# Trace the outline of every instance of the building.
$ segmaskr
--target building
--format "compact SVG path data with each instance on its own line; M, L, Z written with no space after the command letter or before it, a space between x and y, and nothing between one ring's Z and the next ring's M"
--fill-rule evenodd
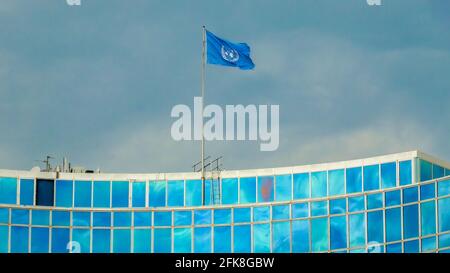
M418 151L413 151L357 160L291 167L220 172L220 179L206 181L204 189L198 173L134 174L72 173L0 170L0 252L94 252L216 252L446 252L450 252L450 164Z

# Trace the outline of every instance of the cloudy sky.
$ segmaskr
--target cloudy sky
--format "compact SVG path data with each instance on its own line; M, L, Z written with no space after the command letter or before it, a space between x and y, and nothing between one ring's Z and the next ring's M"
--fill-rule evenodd
M225 104L280 104L280 146L276 152L260 152L258 142L207 142L206 155L224 156L224 169L239 169L296 165L357 158L418 149L450 161L450 29L450 0L383 0L381 7L369 7L364 0L302 0L205 1L83 0L80 7L69 7L64 0L1 0L0 8L0 169L29 169L48 153L59 159L67 155L73 164L115 172L145 172L190 171L193 163L200 159L200 143L192 141L176 142L170 137L170 128L174 119L169 116L175 104L193 104L193 97L200 95L201 28L203 24L216 34L234 41L247 42L251 47L256 70L249 71L213 66L207 66L207 103Z

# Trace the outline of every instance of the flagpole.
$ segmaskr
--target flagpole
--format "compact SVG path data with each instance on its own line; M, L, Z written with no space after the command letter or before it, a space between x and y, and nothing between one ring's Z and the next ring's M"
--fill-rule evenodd
M206 191L205 182L204 157L204 153L205 149L204 144L204 123L203 114L204 104L205 82L206 58L206 31L205 26L203 26L202 33L202 61L201 82L201 98L202 96L201 111L202 119L201 126L201 133L202 137L201 142L201 175L203 191L203 205L207 204L206 203L206 194L205 189Z

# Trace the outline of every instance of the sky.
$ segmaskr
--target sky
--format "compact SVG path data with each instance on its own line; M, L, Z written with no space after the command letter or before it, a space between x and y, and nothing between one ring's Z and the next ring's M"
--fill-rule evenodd
M175 119L170 116L171 108L178 104L193 105L193 98L200 95L202 24L219 36L233 41L249 43L256 68L251 71L208 65L206 72L206 104L280 105L280 143L277 151L261 152L257 141L218 141L206 143L206 154L214 157L223 156L223 168L229 170L288 166L344 160L419 149L450 162L450 75L450 0L382 0L382 6L368 6L365 0L249 0L243 1L209 0L119 1L81 0L81 6L68 6L65 0L1 0L0 7L0 169L30 169L48 154L56 158L52 163L60 163L63 156L67 156L72 164L109 172L168 172L191 171L194 163L200 160L200 141L173 141L169 131Z

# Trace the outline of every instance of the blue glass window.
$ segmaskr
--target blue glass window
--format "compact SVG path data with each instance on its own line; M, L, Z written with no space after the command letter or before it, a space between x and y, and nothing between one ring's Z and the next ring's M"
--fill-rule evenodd
M328 219L326 218L317 218L315 219L311 219L311 233L312 251L314 252L327 251L328 249Z
M134 229L134 253L150 253L151 251L151 229Z
M113 252L116 253L130 253L131 247L131 230L129 229L117 229L113 230Z
M402 244L400 243L396 243L394 244L390 244L386 246L386 253L401 253L402 251Z
M378 211L368 212L367 222L368 234L367 234L369 243L372 242L377 244L379 243L383 243L384 241L384 227L383 216L383 212L384 211L380 210Z
M110 253L110 241L111 233L110 229L93 229L92 234L92 249L93 253Z
M346 169L346 185L347 193L352 193L361 192L362 190L362 168L360 167L353 167L355 168L350 168Z
M32 234L31 239L31 253L48 253L49 251L49 229L47 228L32 228L31 231Z
M292 176L290 175L279 175L281 176L276 176L276 201L288 201L292 199Z
M69 227L70 225L70 212L68 211L53 211L52 214L52 226L60 226Z
M274 199L274 178L271 176L267 176L265 177L258 177L258 202L272 202Z
M80 245L80 250L79 248L80 253L90 253L90 230L88 229L73 229L72 232L72 241L75 241L79 243Z
M322 216L327 214L328 212L328 205L327 201L319 201L317 202L312 202L311 205L311 216Z
M54 206L54 180L37 179L36 182L36 205L41 206Z
M429 184L420 186L420 200L423 200L435 198L435 184L433 183L431 184Z
M336 217L331 217L330 220L330 235L331 249L336 249L347 248L347 239L346 220L346 216L340 216Z
M91 207L91 202L92 182L90 181L75 181L75 197L74 206L77 207Z
M7 253L8 251L8 247L9 235L8 226L0 226L0 253ZM47 240L48 242L48 239Z
M338 195L345 194L345 184L344 171L345 170L342 169L338 170L332 170L328 172L329 180L329 195Z
M167 185L168 191L168 206L183 206L184 204L184 183L183 179L178 181L168 181Z
M192 223L192 211L188 210L189 211L174 211L174 225L177 226L190 226Z
M307 220L295 220L297 221L292 221L292 251L295 253L306 253L310 251L309 244L309 221Z
M384 189L394 187L396 186L397 175L396 172L396 162L390 162L392 163L387 163L381 164L381 178L382 188Z
M15 178L0 178L0 192L3 194L0 194L0 203L3 204L16 204L17 202L17 179Z
M376 194L372 194L367 196L367 208L370 209L374 209L381 208L383 205L383 197L382 193L378 193Z
M248 178L240 178L240 193L239 191L240 204L256 203L256 178L254 177L250 177Z
M404 239L408 239L418 237L419 233L419 222L418 205L412 205L408 206L403 207L403 219Z
M435 251L436 247L436 238L433 236L434 237L422 239L422 252L424 252Z
M214 224L230 224L231 222L231 209L218 209L214 210Z
M174 253L191 253L192 233L192 228L175 228L174 231Z
M348 208L349 212L352 212L363 211L365 207L364 202L364 196L356 196L358 197L354 197L348 198Z
M353 214L349 215L349 224L350 228L349 232L350 238L350 247L356 247L365 245L365 218L363 213L359 214Z
M253 208L253 212L254 222L270 221L270 207L265 206L263 207L255 207Z
M73 205L73 181L71 180L56 180L56 198L55 202L57 207L72 207Z
M276 253L286 253L290 252L290 223L288 222L276 222L272 224L273 232L273 252Z
M133 182L132 185L132 207L145 207L146 203L146 182Z
M111 182L109 181L95 181L93 182L94 186L93 185L94 189L93 188L94 194L94 207L97 208L110 208L111 204L110 203L110 198L111 192L110 194L111 186Z
M194 221L195 225L207 225L211 224L212 220L212 215L211 210L195 210L194 213Z
M310 203L295 203L297 204L292 204L292 218L304 218L309 216L309 208L308 204Z
M89 212L73 212L73 226L85 227L89 227L91 224L91 219L90 221L91 216L91 213Z
M93 212L93 226L96 227L110 227L111 225L111 213L109 212Z
M378 164L376 165L364 166L364 191L376 190L380 188L379 170L379 166Z
M440 235L439 238L439 248L443 248L450 247L450 233L446 233L448 234Z
M211 232L211 227L203 227L199 228L195 228L194 231L194 252L197 253L211 253L211 237L212 239Z
M277 220L286 220L290 218L290 206L288 205L279 205L277 206L273 206L272 209L272 219Z
M269 224L255 224L254 227L253 232L253 236L254 252L257 253L269 253L270 251L270 228Z
M170 228L160 228L158 229L154 229L154 237L153 235L154 241L154 253L170 253L171 251L171 237L172 233Z
M30 179L21 179L20 182L20 205L34 205L34 180Z
M293 177L293 193L294 199L300 199L309 198L310 196L310 184L309 173L304 173L300 174L294 174Z
M149 206L152 207L162 207L166 205L166 182L164 181L153 181L149 183Z
M154 214L154 225L157 226L171 226L172 224L172 213L169 211L163 211L165 212L159 211L155 211Z
M432 178L432 164L429 162L421 159L419 160L420 168L420 181L424 181L431 180Z
M249 208L236 208L232 211L234 211L234 223L246 223L251 222L251 209Z
M8 224L9 222L9 209L7 208L0 208L0 223L4 224Z
M234 226L234 239L233 243L234 247L234 253L251 253L251 226L249 225L237 225L239 226Z
M127 211L128 212L114 212L114 227L130 227L131 225L131 212Z
M151 212L147 211L143 211L145 212L134 212L134 226L139 227L148 227L152 226L152 216Z
M70 229L66 228L53 228L51 232L52 241L51 245L51 249L52 253L68 253L69 251L67 248L68 244L70 241Z
M386 238L387 242L397 241L401 239L401 213L400 208L395 208L393 209L387 209L386 212Z
M32 225L36 225L49 226L49 216L50 214L48 210L33 210L32 213Z
M404 204L408 203L417 202L418 200L418 189L417 187L413 187L411 188L407 188L403 190L403 202Z
M403 161L399 162L399 179L400 185L408 185L412 183L412 164L411 160L406 160L408 161Z
M212 194L214 189L218 189L217 188L216 186L213 190L213 185L218 183L218 180L211 181L210 179L208 180L209 179L205 180L205 189L204 193L205 199L205 205L212 205L214 200L213 199L214 195ZM217 193L216 194L217 196Z
M11 218L12 224L17 224L28 225L29 223L29 210L17 209L12 209L11 212Z
M395 190L397 191L390 191L385 193L385 197L386 207L398 205L400 205L401 201L400 190Z
M433 179L435 179L439 178L444 177L445 173L445 169L442 167L438 165L434 164L433 165Z
M324 172L315 172L311 173L311 176L312 198L319 197L323 197L327 196L327 172L323 171Z
M439 231L442 232L449 231L450 229L450 212L449 214L450 208L450 198L443 198L445 199L441 199L438 201L439 221Z
M186 206L201 206L202 204L202 181L200 180L188 180L186 181L186 185L185 200Z
M418 240L414 240L412 241L408 241L404 243L404 252L407 253L419 253L419 242Z
M215 226L214 229L214 252L217 253L230 253L231 251L231 227L229 226Z
M11 242L10 243L11 253L28 253L28 245L29 241L28 240L29 236L28 235L29 229L28 227L16 226L11 226L11 239L10 237Z
M433 201L429 201L431 202L427 202L421 203L421 226L422 236L424 236L436 233L436 227L435 206L435 202Z
M443 180L439 182L438 183L438 196L440 197L448 195L450 195L450 179L445 179L447 180Z
M330 214L342 214L346 212L347 205L346 203L346 199L344 198L342 199L336 199L330 200Z
M222 179L222 204L237 204L238 202L238 180L235 178L229 178L227 179Z
M127 181L113 181L112 184L112 207L115 208L125 208L129 206L129 182Z

